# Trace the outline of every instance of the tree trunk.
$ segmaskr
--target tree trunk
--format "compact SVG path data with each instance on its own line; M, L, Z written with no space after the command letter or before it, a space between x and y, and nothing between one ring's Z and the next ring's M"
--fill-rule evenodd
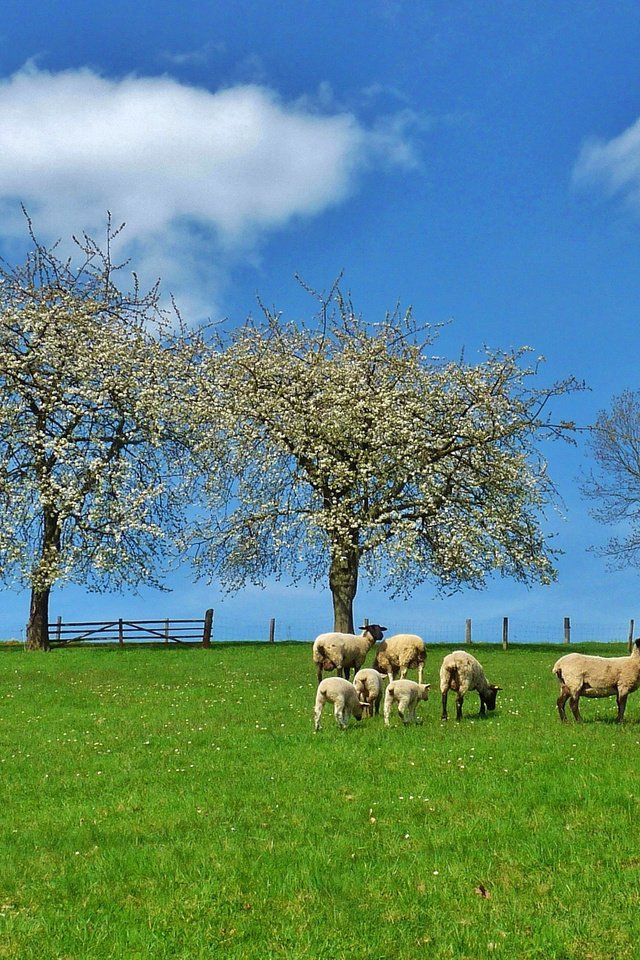
M30 613L27 627L26 650L35 650L48 651L50 648L48 627L50 587L39 589L32 589L31 596Z
M353 604L357 591L359 555L357 550L352 548L346 549L334 548L329 575L329 583L332 594L334 615L334 630L338 632L354 633Z
M61 536L58 513L45 508L42 518L42 550L39 570L35 570L32 582L30 612L27 628L26 649L46 651L50 649L48 626L51 585L49 579L56 570L60 554Z

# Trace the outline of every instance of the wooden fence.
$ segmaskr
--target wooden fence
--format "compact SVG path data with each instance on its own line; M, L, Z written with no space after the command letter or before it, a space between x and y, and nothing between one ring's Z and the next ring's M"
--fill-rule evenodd
M80 641L117 643L122 646L127 642L157 642L187 644L199 643L204 647L210 647L213 627L213 609L208 609L202 619L127 620L123 618L109 621L81 622L63 622L62 617L49 624L50 643L61 645Z

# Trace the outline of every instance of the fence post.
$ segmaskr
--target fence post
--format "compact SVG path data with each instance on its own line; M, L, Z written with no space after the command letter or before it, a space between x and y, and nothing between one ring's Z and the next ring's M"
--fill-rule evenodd
M472 619L466 619L465 624L465 644L472 644Z
M118 641L119 645L124 645L124 639L123 620L121 617L118 621Z
M503 650L508 650L508 636L509 630L508 626L509 622L508 616L503 618L502 637L502 646Z
M204 621L202 645L205 649L211 647L211 641L214 613L213 609L207 609L205 612Z
M58 615L56 622L56 630L55 637L58 644L61 640L61 636L62 616Z
M628 651L632 653L633 647L634 623L634 619L630 619L629 623L628 642Z
M571 636L571 630L570 617L564 617L564 644L570 644Z
M275 618L271 618L269 624L269 643L273 643L275 639L275 622L276 624Z

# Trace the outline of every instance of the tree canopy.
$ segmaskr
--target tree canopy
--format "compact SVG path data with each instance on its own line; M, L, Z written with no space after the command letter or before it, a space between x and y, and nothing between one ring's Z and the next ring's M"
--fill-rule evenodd
M596 504L591 511L595 519L619 530L598 552L607 557L614 567L640 565L640 390L628 390L613 398L610 409L601 411L589 433L588 448L593 466L583 486L583 493Z
M361 571L393 592L405 594L427 579L450 591L465 585L480 586L495 572L524 582L553 580L555 552L542 527L545 509L556 495L538 444L545 438L570 436L572 424L553 421L550 401L577 387L573 378L548 386L539 386L539 361L529 363L529 350L488 351L481 362L447 361L430 354L438 330L418 327L411 313L392 312L375 324L362 319L337 286L321 301L319 314L311 324L286 322L279 313L265 308L260 322L251 320L211 346L204 358L198 391L196 445L210 509L191 530L199 568L232 588L282 575L328 581L333 596L335 629L353 630L353 604Z
M94 588L158 581L157 563L181 513L168 448L173 409L185 379L180 337L163 323L156 288L143 295L135 283L131 294L122 293L115 284L110 252L114 232L109 228L105 252L87 237L77 244L79 266L59 258L55 248L45 248L35 239L26 263L18 267L0 266L0 569L5 585L29 587L32 596L26 646L47 649L49 592L54 583L72 581Z

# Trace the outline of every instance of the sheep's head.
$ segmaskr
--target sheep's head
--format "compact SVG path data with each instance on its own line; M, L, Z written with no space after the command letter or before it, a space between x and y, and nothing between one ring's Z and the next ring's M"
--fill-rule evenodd
M384 632L388 629L386 626L381 626L377 624L366 624L359 628L364 633L362 634L368 633L370 641L370 646L377 642L382 641Z
M419 698L423 700L428 700L430 688L431 684L419 684Z
M489 692L483 696L483 700L487 709L490 710L494 710L496 706L496 702L497 694L502 688L494 685L489 685Z

